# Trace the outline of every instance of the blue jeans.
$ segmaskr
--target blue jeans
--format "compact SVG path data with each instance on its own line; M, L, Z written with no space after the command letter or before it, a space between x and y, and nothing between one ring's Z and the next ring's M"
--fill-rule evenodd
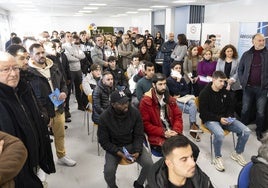
M171 62L170 64L170 61L163 61L162 69L162 73L166 75L166 77L169 77L171 71L170 66Z
M121 158L117 156L110 153L106 152L105 156L104 175L105 180L109 188L117 188L116 181L116 171ZM139 176L137 180L137 182L141 185L143 185L146 179L150 169L153 164L152 158L145 148L143 146L142 154L137 158L136 162L140 165L143 167L142 168Z
M191 100L186 103L185 104L180 102L177 102L177 104L180 109L183 113L189 114L189 120L190 124L194 122L196 122L196 120L197 108L194 100Z
M242 105L243 103L241 115L241 120L244 124L248 124L249 123L252 111L253 102L255 102L257 111L256 114L256 123L257 129L256 127L256 132L263 132L265 128L264 123L265 115L265 111L267 100L267 90L263 90L259 87L256 87L248 86L244 89L243 94Z
M234 120L230 125L223 125L216 121L209 121L205 122L205 126L214 134L214 138L213 143L214 147L215 157L221 157L221 150L222 144L224 137L224 130L228 130L228 131L236 133L238 137L237 144L235 148L236 153L240 154L244 152L245 145L248 139L251 132L249 128L239 121L238 120Z

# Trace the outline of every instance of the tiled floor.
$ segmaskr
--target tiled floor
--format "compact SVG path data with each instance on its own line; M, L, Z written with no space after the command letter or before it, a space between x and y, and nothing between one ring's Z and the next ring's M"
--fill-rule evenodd
M98 157L97 144L96 140L92 143L92 133L93 127L91 122L90 125L90 130L91 134L87 136L87 128L84 124L83 120L84 116L84 112L76 110L77 104L71 99L71 106L72 122L67 124L69 127L66 131L66 147L67 155L77 161L77 165L74 167L68 167L56 165L57 172L48 176L47 180L49 188L106 188L107 186L103 177L104 152L102 149ZM237 163L230 158L230 154L233 150L232 134L227 135L225 138L222 151L225 167L226 168L225 172L218 172L210 162L210 142L208 133L201 134L201 142L196 143L199 147L201 152L200 153L197 163L210 178L216 188L229 188L230 185L235 185L237 181L237 178L241 168ZM117 183L120 188L131 188L137 176L137 167L136 163L131 165L123 166L119 165L117 172ZM251 156L256 154L260 144L257 140L253 131L247 143L244 155L249 162ZM183 115L184 123L184 129L185 135L189 136L188 134L189 128L187 115ZM53 151L55 154L55 149L53 144ZM56 162L56 155L53 156ZM158 159L154 157L153 160L155 161Z

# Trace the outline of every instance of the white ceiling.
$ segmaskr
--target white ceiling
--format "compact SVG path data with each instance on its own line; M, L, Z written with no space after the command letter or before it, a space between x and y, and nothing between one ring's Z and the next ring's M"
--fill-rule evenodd
M151 6L157 6L161 5L169 7L177 7L187 5L203 5L221 3L234 1L236 0L188 0L186 1L193 1L190 3L174 3L175 0L101 0L103 1L97 0L0 0L0 8L4 9L12 13L35 14L41 15L58 16L70 16L79 15L79 11L90 11L83 7L99 7L95 10L89 10L93 12L87 13L82 13L82 16L112 16L114 17L130 15L140 14L145 11L137 9L152 9L148 11L162 9L164 8L154 8ZM106 4L106 6L96 6L88 5L91 3L99 3ZM177 0L178 1L185 2L186 0Z

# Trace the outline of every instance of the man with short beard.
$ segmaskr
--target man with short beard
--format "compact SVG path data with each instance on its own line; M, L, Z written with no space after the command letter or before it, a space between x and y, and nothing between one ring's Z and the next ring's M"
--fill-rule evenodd
M155 73L152 78L152 87L149 91L145 93L142 99L141 99L139 107L143 122L144 126L145 132L148 136L148 138L151 148L155 150L162 155L161 145L162 146L166 139L183 133L183 129L182 114L177 105L176 99L171 96L170 95L167 89L166 78L165 74L159 73ZM199 153L199 149L195 144L191 143L192 149L193 147L194 158L197 159Z
M111 188L117 188L116 181L116 176L115 176L118 164L122 159L128 163L136 162L142 166L139 177L134 183L134 188L143 188L143 185L146 178L149 170L153 163L151 158L147 150L143 146L144 135L142 121L138 110L130 105L129 99L123 91L119 91L115 90L111 95L111 103L107 110L102 113L99 120L98 135L99 142L103 148L106 152L105 156L104 175L107 185ZM131 157L127 157L125 153L124 155L123 147L127 149Z
M56 152L58 159L58 164L69 166L75 166L77 162L73 160L66 156L64 140L65 136L64 128L65 120L64 107L64 103L56 107L50 99L49 96L56 88L59 89L60 93L57 100L65 100L68 92L63 76L61 72L57 66L53 64L52 60L46 58L45 52L43 47L39 44L36 43L31 45L29 49L31 58L29 61L29 66L28 70L34 75L34 78L29 81L39 102L47 112L48 116L51 118L50 120L52 128L54 135Z

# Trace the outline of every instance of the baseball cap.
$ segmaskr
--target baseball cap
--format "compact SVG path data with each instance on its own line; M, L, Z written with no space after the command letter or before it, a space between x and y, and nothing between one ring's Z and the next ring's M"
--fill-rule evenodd
M112 92L111 97L111 101L109 102L113 103L117 103L115 102L123 104L129 101L129 99L124 92L125 91L120 91L116 90Z

